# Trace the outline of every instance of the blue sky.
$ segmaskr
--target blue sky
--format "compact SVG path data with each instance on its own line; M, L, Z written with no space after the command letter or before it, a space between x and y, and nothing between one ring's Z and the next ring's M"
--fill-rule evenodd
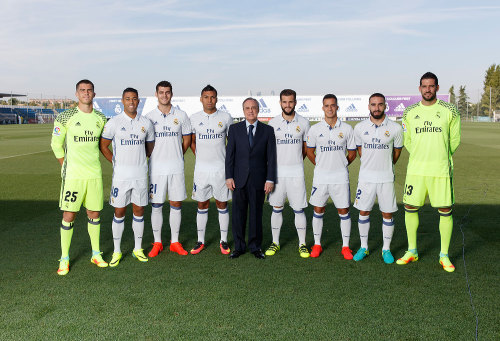
M202 87L208 83L214 85L221 95L246 95L249 90L267 95L273 90L278 93L282 88L292 88L304 95L319 95L330 92L341 95L366 94L378 91L388 94L415 94L421 74L430 70L438 75L443 93L452 85L466 85L470 97L476 101L488 65L500 63L500 4L496 1L271 1L127 1L89 1L2 0L2 28L0 34L0 91L28 92L31 97L74 97L74 85L79 79L88 78L94 82L98 96L118 96L127 85L137 88L142 96L153 96L155 83L164 79L173 82L175 95L198 95Z

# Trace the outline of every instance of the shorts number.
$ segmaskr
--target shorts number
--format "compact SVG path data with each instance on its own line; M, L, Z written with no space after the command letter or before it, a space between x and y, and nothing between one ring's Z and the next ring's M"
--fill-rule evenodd
M361 189L358 189L356 195L356 199L360 199L360 196L362 193Z
M405 191L406 195L410 196L412 194L413 186L411 185L405 185Z
M64 198L64 201L69 202L75 202L77 200L77 196L78 192L74 192L66 191Z
M149 191L151 193L157 194L156 193L157 189L157 184L150 184Z
M116 198L118 195L119 189L115 187L112 187L111 191L111 195Z
M315 191L316 193L317 187L312 187L312 191L311 196L314 195Z

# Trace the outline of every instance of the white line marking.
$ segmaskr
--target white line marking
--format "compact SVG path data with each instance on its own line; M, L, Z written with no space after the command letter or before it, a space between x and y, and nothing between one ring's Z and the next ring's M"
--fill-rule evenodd
M31 155L36 154L43 153L51 151L52 150L46 150L42 151L36 152L31 153L21 154L11 156L1 157L0 156L0 160L5 159L7 159L17 157Z

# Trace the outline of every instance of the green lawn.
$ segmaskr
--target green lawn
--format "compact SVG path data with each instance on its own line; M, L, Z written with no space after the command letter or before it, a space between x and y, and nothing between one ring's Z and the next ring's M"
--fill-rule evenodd
M71 250L71 272L62 278L56 274L60 254L59 233L61 214L58 208L60 168L50 149L51 125L0 126L0 238L3 254L0 263L0 340L21 339L45 340L56 339L111 339L115 340L212 339L244 340L265 339L382 340L469 340L475 337L476 321L468 292L462 250L462 230L465 237L465 261L473 302L479 321L479 338L483 340L500 340L499 313L500 294L498 222L494 216L500 208L500 124L463 123L462 143L454 157L456 204L454 208L455 227L449 255L456 267L455 273L446 273L438 263L439 246L438 217L436 210L426 207L421 210L418 240L420 260L407 266L385 265L381 258L381 215L373 211L369 243L371 255L361 262L346 261L340 256L341 240L338 217L331 203L327 208L323 235L324 253L318 259L300 259L297 250L297 240L291 208L285 209L282 233L282 249L276 256L257 261L250 253L234 261L220 254L218 224L215 204L211 206L207 231L207 249L197 256L181 256L165 251L147 263L140 263L131 257L133 242L130 212L127 218L122 247L124 258L117 268L100 269L90 263L90 245L83 212L77 217ZM187 249L196 243L196 203L189 199L184 204L180 239ZM110 259L113 249L111 230L112 208L106 203L102 213L101 246L106 260ZM401 209L395 216L396 228L391 249L396 257L400 257L407 247L403 213ZM396 168L396 193L402 193L408 154L404 151ZM351 249L358 250L357 211L352 209ZM192 184L193 156L189 151L186 157L186 184L189 195ZM270 243L270 210L267 204L264 211L264 247ZM351 194L355 192L359 163L358 159L350 166ZM148 250L153 239L147 208L144 247ZM105 193L109 192L112 169L103 158ZM308 246L313 242L311 226L312 211L310 207L305 211L308 218ZM306 181L309 192L312 179L312 165L306 160ZM169 240L168 209L165 209L164 240Z

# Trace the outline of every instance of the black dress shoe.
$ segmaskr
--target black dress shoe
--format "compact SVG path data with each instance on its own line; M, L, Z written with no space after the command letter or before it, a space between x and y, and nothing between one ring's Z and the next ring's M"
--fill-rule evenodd
M233 259L237 258L243 254L242 252L236 250L232 252L229 256L229 258Z
M262 252L261 250L257 250L251 253L258 259L264 259L265 257L265 256Z

